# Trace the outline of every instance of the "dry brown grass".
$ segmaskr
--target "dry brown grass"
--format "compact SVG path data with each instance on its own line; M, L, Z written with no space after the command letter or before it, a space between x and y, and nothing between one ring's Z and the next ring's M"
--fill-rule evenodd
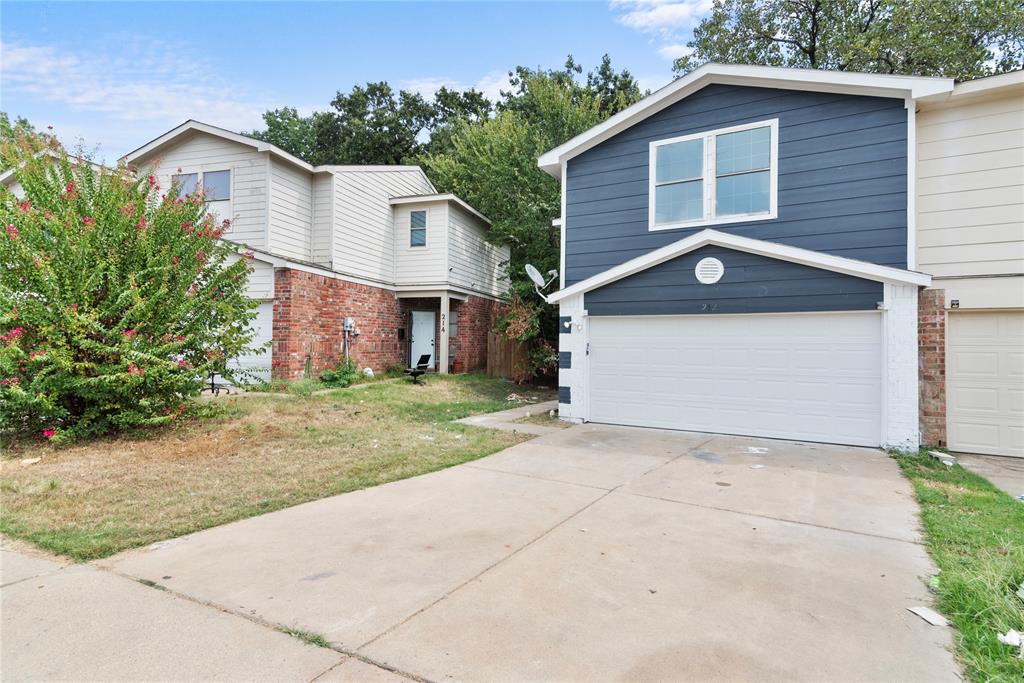
M189 423L146 437L119 437L63 448L21 446L3 456L0 472L0 531L79 560L90 559L302 502L420 474L481 457L523 440L526 436L453 424L452 419L503 408L508 385L476 377L454 379L430 378L426 387L390 384L343 390L324 396L285 398L256 395L223 399L227 417ZM41 457L39 464L21 465L21 458Z

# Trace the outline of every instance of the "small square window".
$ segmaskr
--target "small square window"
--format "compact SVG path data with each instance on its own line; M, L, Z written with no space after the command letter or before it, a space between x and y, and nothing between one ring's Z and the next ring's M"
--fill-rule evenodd
M203 173L203 185L204 197L206 201L217 201L230 199L230 171L224 170L222 171L211 171Z
M412 211L410 214L410 247L421 247L426 246L426 211Z
M194 194L196 190L198 181L198 173L190 173L188 174L172 175L172 184L176 189L178 199L189 195Z

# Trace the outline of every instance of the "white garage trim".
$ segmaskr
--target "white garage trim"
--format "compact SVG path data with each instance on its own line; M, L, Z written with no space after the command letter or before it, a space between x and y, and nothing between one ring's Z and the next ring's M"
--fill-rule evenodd
M665 246L647 253L581 281L548 296L547 300L551 303L559 302L568 297L593 290L665 262L684 254L709 245L719 246L884 283L928 286L932 283L930 275L837 256L821 252L741 236L710 229L706 229Z
M914 449L919 445L917 375L917 287L910 285L888 285L884 288L885 300L881 311L702 315L684 316L646 316L628 317L635 320L666 318L701 320L782 319L795 320L817 316L869 316L880 318L874 367L878 381L874 384L877 424L870 436L816 436L814 440ZM559 403L560 416L573 422L588 421L600 417L594 413L592 387L591 327L595 318L591 318L583 307L583 293L568 296L561 302L560 316L563 322L568 320L569 328L560 325L559 351L571 353L571 366L560 370L559 379L560 391L569 401ZM775 434L784 438L807 439L814 435L794 432L789 435ZM739 433L765 433L753 428L744 431L741 426Z

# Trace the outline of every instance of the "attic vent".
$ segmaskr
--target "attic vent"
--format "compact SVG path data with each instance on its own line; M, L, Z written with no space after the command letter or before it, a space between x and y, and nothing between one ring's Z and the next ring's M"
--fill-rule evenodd
M722 277L724 273L724 266L722 262L716 258L703 258L696 264L695 271L696 278L700 283L708 285L717 283Z

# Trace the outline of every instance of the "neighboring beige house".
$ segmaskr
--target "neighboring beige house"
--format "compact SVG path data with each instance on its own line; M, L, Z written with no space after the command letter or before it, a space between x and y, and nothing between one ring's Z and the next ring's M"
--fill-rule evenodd
M952 92L919 100L916 116L916 177L917 269L933 275L933 286L922 294L921 318L922 348L922 426L924 443L941 443L956 451L1024 457L1024 70L957 84Z
M405 365L429 353L431 366L444 373L454 366L468 370L484 366L486 355L486 338L507 288L504 272L509 250L486 241L490 221L455 195L438 193L418 166L312 166L270 144L196 121L188 121L125 156L122 160L138 172L156 174L158 183L168 190L175 181L186 193L201 185L211 209L232 222L224 237L249 247L255 255L249 295L261 301L257 326L259 341L272 341L272 353L245 358L242 363L264 377L301 377L308 358L317 371L336 364L344 348L362 366L380 370L389 365Z

